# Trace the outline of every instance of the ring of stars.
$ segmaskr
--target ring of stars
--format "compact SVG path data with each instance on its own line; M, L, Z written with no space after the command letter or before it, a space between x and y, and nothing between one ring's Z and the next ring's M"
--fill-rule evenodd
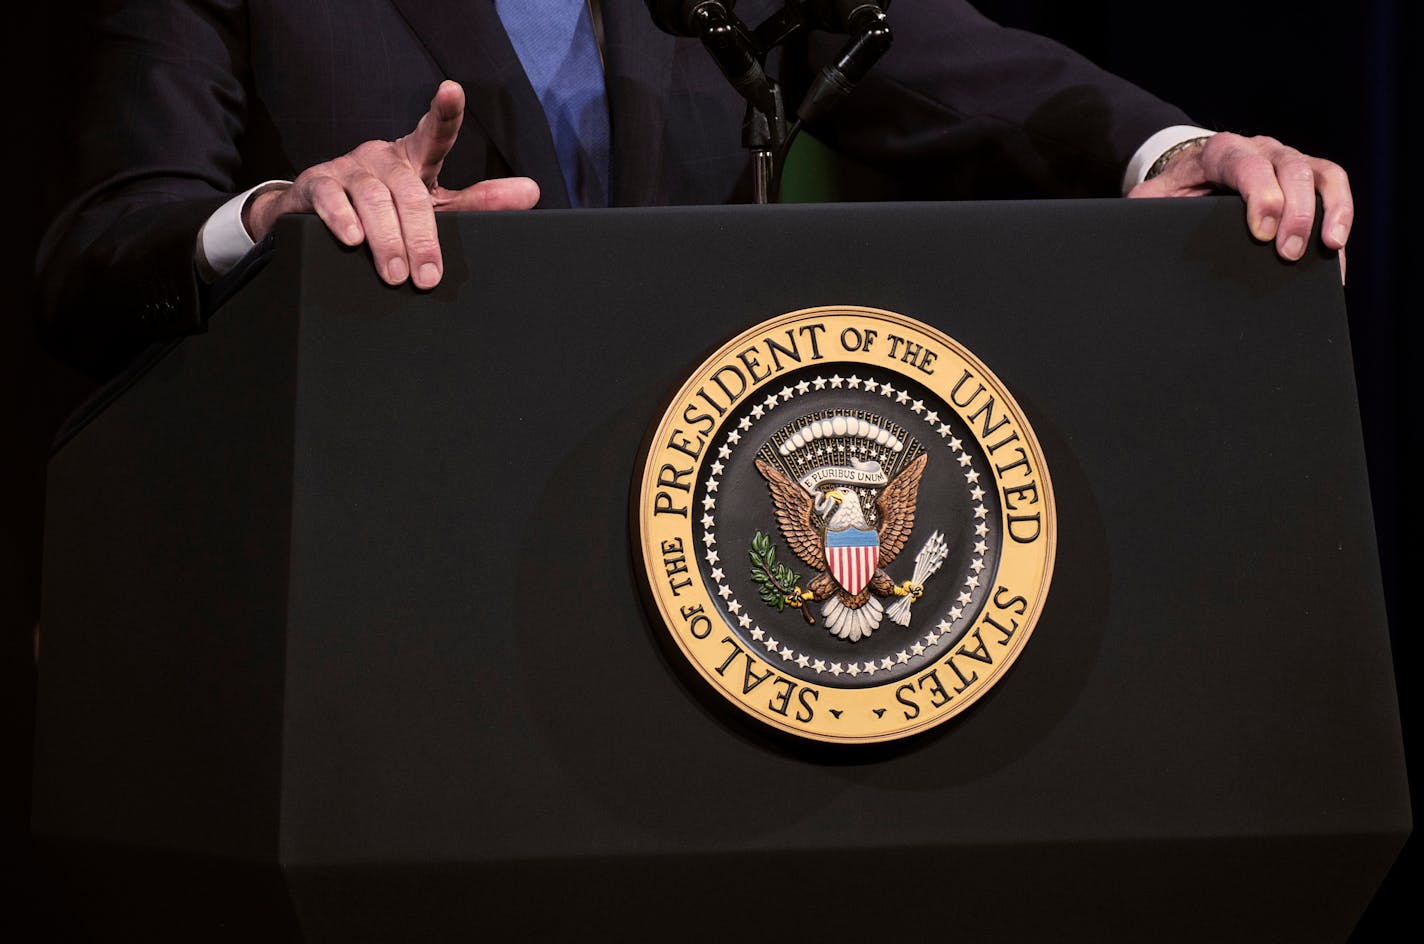
M772 665L777 659L823 676L855 678L893 670L943 643L948 644L957 638L954 630L981 584L987 552L988 508L982 501L985 491L978 483L980 473L973 468L973 459L949 425L906 389L896 389L893 384L855 376L843 378L837 374L828 378L820 376L768 394L727 435L727 442L720 447L705 484L702 504L703 552L716 593L743 630L764 649L763 658ZM756 423L779 406L811 391L827 389L862 389L908 406L952 452L970 488L977 537L973 558L955 602L927 633L893 655L874 660L829 662L798 651L766 632L734 597L717 548L715 511L720 480L733 449Z

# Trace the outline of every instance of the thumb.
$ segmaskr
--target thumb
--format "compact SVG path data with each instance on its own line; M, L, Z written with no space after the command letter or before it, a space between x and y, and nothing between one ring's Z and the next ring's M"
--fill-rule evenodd
M523 210L532 209L537 203L540 195L537 183L528 177L491 178L460 190L450 190L438 186L431 192L436 211L470 211Z
M1153 198L1170 196L1173 192L1171 185L1161 175L1137 184L1128 192L1127 197L1132 198Z

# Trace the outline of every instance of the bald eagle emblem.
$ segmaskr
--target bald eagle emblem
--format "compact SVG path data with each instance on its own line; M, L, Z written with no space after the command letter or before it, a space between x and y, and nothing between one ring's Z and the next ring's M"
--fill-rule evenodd
M878 460L847 456L834 466L823 466L797 478L787 473L775 459L799 451L799 442L789 442L779 450L768 448L755 460L755 466L768 485L780 531L793 553L815 572L803 589L800 585L785 591L785 604L802 609L809 623L815 619L804 609L813 603L822 603L820 611L830 634L852 643L872 635L887 614L902 627L910 624L910 603L922 596L924 580L937 569L948 551L941 532L935 532L920 552L915 579L898 583L886 572L909 540L915 524L918 490L929 456L922 451L906 462L889 479ZM831 423L842 418L824 419L829 433ZM893 600L888 609L880 600ZM891 437L890 446L900 445ZM844 417L852 425L856 418Z

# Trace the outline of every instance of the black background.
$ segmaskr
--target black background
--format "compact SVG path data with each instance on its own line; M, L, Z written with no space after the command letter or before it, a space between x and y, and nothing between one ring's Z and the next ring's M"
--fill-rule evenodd
M1420 36L1418 6L1393 0L1353 3L1207 1L1190 5L1093 0L1064 4L1040 0L981 0L979 7L1001 21L1057 37L1097 62L1182 106L1203 126L1246 133L1269 133L1306 151L1336 160L1350 172L1357 204L1346 292L1407 747L1413 747L1419 731L1410 716L1416 698L1409 677L1415 645L1400 622L1401 541L1410 524L1398 477L1402 434L1418 428L1416 400L1405 387L1403 365L1418 332L1410 315L1424 306L1406 265L1419 252L1418 193L1403 174L1418 159L1420 102L1408 92L1420 79L1414 48ZM7 106L12 114L7 150L7 225L21 237L4 251L6 302L0 336L4 390L0 397L0 622L5 710L2 781L7 856L18 880L5 883L21 900L5 908L0 924L24 920L33 894L26 851L34 692L33 633L37 619L44 466L50 438L59 422L91 388L90 380L45 355L36 339L31 271L35 245L56 197L64 193L65 130L84 120L75 108L71 64L83 54L77 27L84 21L72 4L54 12L26 4L8 15L5 43ZM1355 941L1393 940L1407 935L1385 922L1424 929L1410 900L1414 874L1411 842L1356 932Z

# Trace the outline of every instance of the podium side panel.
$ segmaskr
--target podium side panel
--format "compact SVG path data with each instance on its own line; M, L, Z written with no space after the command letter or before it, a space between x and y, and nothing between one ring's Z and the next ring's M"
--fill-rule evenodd
M199 936L210 939L282 938L295 927L277 860L295 366L298 256L289 253L214 317L210 333L185 340L63 446L50 462L38 694L33 830L57 901L54 919L77 935Z

